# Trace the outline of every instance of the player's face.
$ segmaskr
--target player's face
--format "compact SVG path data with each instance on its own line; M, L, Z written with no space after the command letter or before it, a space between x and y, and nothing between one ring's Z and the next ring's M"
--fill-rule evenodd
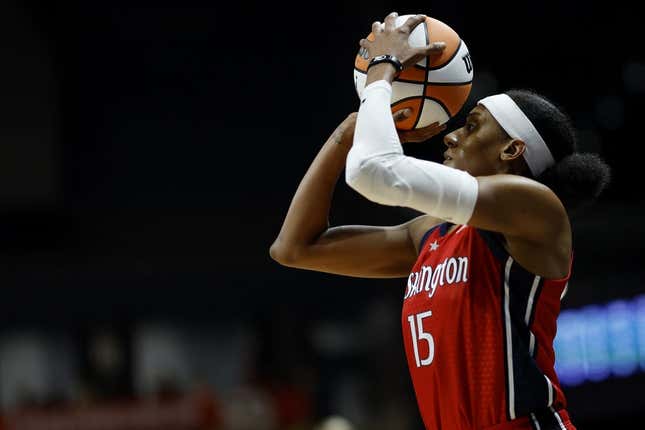
M505 166L500 157L504 147L508 142L509 137L484 106L479 105L470 111L463 126L447 134L444 139L447 149L444 154L445 160L442 164L466 171L474 176L483 176L490 175L504 171Z

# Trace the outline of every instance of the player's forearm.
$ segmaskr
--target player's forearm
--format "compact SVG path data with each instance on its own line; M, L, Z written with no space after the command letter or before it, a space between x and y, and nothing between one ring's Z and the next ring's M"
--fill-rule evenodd
M391 84L385 80L380 80L367 85L362 94L363 99L358 115L353 146L347 158L346 179L348 185L371 201L388 206L403 206L458 224L466 224L472 216L478 195L478 181L466 172L437 163L406 156L403 152L400 141L390 114Z
M279 234L271 248L271 255L278 259L286 257L291 258L301 250L314 243L319 236L327 230L329 213L334 190L339 177L344 167L349 148L346 142L342 142L340 134L335 132L323 146L302 179L292 200L285 219Z

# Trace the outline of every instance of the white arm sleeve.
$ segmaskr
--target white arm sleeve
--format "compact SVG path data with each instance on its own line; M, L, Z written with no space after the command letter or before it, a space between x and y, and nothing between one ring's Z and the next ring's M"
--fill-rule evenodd
M478 190L477 180L466 172L437 163L418 159L404 155L392 116L390 105L392 87L387 81L381 80L368 85L362 93L362 103L359 110L353 144L347 158L345 175L347 184L368 199L377 203L392 206L405 206L457 224L466 224L471 218L477 198Z

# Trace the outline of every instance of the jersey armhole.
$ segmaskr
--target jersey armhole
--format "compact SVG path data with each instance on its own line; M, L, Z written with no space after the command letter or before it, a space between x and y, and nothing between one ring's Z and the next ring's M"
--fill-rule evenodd
M443 223L439 224L438 224L430 228L423 236L420 242L419 247L419 254L420 254L427 239L432 233L434 231L442 225Z
M489 249L498 260L504 263L510 255L502 245L503 236L501 233L484 230L480 229L476 229L479 235L483 238L487 245Z

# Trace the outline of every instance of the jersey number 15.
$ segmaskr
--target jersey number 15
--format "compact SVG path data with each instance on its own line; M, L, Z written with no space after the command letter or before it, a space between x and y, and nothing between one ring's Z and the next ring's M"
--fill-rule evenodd
M409 322L412 339L414 354L417 367L426 366L432 363L434 356L434 340L432 335L428 332L424 332L423 327L423 319L431 316L433 311L427 311L414 315L408 316L408 322ZM422 341L426 341L428 344L428 355L424 359L420 358L418 344ZM416 316L416 322L414 321Z

